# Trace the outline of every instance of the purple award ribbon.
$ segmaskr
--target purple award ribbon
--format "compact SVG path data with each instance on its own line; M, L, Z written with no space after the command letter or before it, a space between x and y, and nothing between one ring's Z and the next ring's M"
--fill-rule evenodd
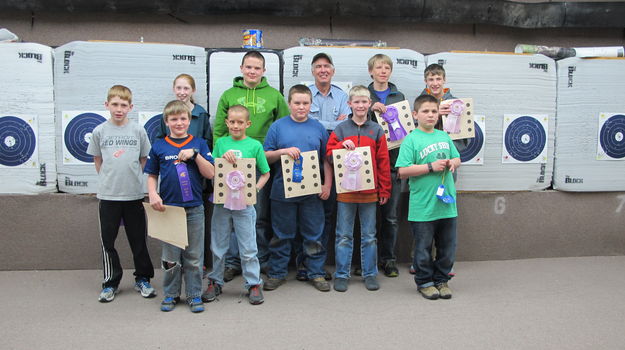
M187 169L187 165L183 162L179 162L175 164L181 191L183 202L193 201L193 195L190 181L189 176Z
M396 141L401 140L407 136L407 133L400 121L399 117L399 113L396 107L392 106L388 106L386 112L381 114L381 117L387 122L389 131L390 141Z
M461 117L465 109L464 101L457 99L451 103L450 108L450 113L447 118L444 124L444 131L448 132L452 134L456 134L460 132L461 121Z
M245 197L244 199L243 189L245 185L245 178L242 172L237 170L233 170L227 174L226 179L226 184L229 190L224 204L224 208L232 210L241 210L246 208Z
M347 152L344 158L343 163L347 171L341 184L344 189L352 191L358 191L361 187L361 180L360 176L359 171L363 163L362 154L358 152L355 151L351 152Z

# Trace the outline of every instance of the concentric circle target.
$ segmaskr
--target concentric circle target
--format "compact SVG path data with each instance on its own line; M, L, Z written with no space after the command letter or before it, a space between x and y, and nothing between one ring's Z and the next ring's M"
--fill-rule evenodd
M90 141L92 133L96 126L106 121L104 117L94 113L82 113L73 118L67 125L64 135L65 146L72 156L81 161L89 163L93 161L93 157L86 152Z
M30 125L25 121L15 116L4 116L0 118L0 164L7 166L18 166L27 162L32 156L36 147L36 137L34 132Z
M459 152L460 154L461 162L465 162L469 161L473 159L478 155L482 148L484 144L484 135L482 130L476 121L474 124L475 130L475 138L469 139L467 147L463 150Z
M152 117L145 123L144 127L145 129L151 144L152 144L156 141L156 137L160 128L160 124L162 119L162 114L159 114Z
M604 151L609 157L617 159L625 158L625 115L616 114L607 119L601 128L599 135L599 142Z
M506 150L510 156L519 161L531 161L540 156L547 144L547 136L541 123L535 118L528 116L521 116L509 124L504 136L504 142Z

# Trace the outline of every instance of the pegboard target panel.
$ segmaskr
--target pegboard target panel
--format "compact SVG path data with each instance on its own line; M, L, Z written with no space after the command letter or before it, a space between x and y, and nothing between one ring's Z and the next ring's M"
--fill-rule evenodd
M85 164L89 165L93 163L93 156L87 153L87 149L92 137L93 130L99 125L107 120L110 116L110 112L94 112L72 111L62 111L63 156L63 164Z
M625 113L600 113L599 120L598 137L597 160L625 160Z
M378 112L375 112L377 120L381 127L383 128L389 149L399 148L401 144L406 136L415 129L415 122L412 116L412 112L410 104L407 100L405 100L386 106L387 110L383 115Z
M546 115L538 115L534 116L524 115L504 115L502 163L543 163L547 162L547 135L548 119Z
M228 182L229 174L232 178L234 172L238 171L242 173L243 180L242 183L241 194L244 196L246 205L252 205L256 204L256 159L252 158L247 158L237 159L236 163L232 164L223 158L215 158L214 197L213 203L217 204L225 204L228 197L231 193L232 182L229 187ZM233 178L237 181L241 181L238 176Z
M475 136L468 140L468 144L466 148L459 152L460 154L461 161L463 165L484 165L484 159L485 133L486 129L485 124L486 116L477 116L477 114L474 118Z
M285 198L290 198L321 193L320 163L317 151L309 151L300 153L302 160L301 166L302 170L301 175L302 175L301 180L299 183L297 178L294 182L294 169L300 164L287 155L281 155L281 162L284 187Z
M366 190L375 189L375 179L373 171L373 167L370 147L358 147L352 151L344 149L339 149L333 150L334 174L336 186L336 193L342 193Z
M473 112L474 108L472 98L457 98L455 99L448 100L441 102L441 105L450 105L451 113L443 116L443 128L445 132L447 132L452 140L471 138L475 137L474 114Z
M158 133L159 128L160 130L161 121L163 117L161 112L147 112L138 112L138 116L140 125L144 127L148 136L150 143L153 144L156 140L156 136Z
M0 116L0 167L38 168L37 143L37 119L33 116L29 117L23 116Z

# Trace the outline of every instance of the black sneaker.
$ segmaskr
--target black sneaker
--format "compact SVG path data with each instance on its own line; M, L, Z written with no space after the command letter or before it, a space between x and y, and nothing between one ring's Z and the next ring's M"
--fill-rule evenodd
M217 296L221 294L221 286L217 284L214 280L210 279L209 278L207 288L203 294L202 294L201 298L203 302L211 302L215 300Z
M242 274L242 272L240 269L230 268L226 268L224 272L224 282L228 282L231 281L235 277Z
M362 276L362 268L359 266L354 268L354 275L357 276Z
M399 273L399 271L396 265L396 261L387 261L384 265L383 267L384 275L388 277L398 277Z
M277 289L282 284L286 283L286 279L274 278L270 277L263 285L263 289L269 291Z
M297 270L296 276L296 280L301 281L308 281L307 271L305 268L301 268Z

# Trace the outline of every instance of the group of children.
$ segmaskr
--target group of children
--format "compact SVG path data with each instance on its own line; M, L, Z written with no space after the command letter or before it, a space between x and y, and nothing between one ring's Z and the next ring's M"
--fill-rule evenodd
M369 62L369 72L374 81L369 87L355 86L349 92L348 104L353 112L330 133L317 119L310 117L313 96L308 86L298 84L290 88L286 104L280 93L268 85L264 76L264 57L258 51L250 51L244 56L241 66L242 77L235 78L233 86L222 95L212 133L206 111L194 102L195 81L184 73L174 79L173 89L177 99L166 104L159 136L151 146L144 129L127 119L132 107L132 95L127 87L116 85L109 90L105 106L111 113L110 119L94 129L87 153L93 155L100 181L98 190L100 227L103 253L104 279L99 301L113 301L123 272L114 245L120 223L124 224L135 262L135 289L148 299L157 295L149 280L155 275L146 244L146 230L141 173L146 173L149 203L154 210L165 211L166 205L183 207L186 213L188 245L184 250L163 241L161 263L164 270L162 311L171 311L180 300L182 281L184 277L186 301L192 312L203 312L203 302L215 301L228 277L224 276L229 264L240 264L251 305L264 302L262 290L274 290L285 282L296 236L301 237L302 262L306 270L305 277L320 291L331 290L324 268L326 253L323 236L325 217L323 203L331 194L333 181L332 152L339 149L353 150L357 147L370 147L375 189L337 194L337 224L336 228L334 290L347 292L351 275L354 221L358 212L361 229L361 263L359 269L368 290L378 290L378 252L376 234L376 212L379 203L382 209L382 229L390 237L379 257L388 277L398 276L393 251L397 233L397 207L402 179L410 179L409 217L415 242L413 265L418 291L427 299L452 298L448 285L455 257L456 233L456 194L452 174L460 165L459 153L447 133L436 128L445 77L441 66L433 65L426 69L425 78L442 75L442 81L414 101L413 117L418 123L417 129L405 137L400 149L388 151L386 133L376 121L375 112L384 113L387 105L406 99L389 80L393 63L386 55L375 55ZM221 158L234 165L241 158L255 158L257 203L236 208L222 204L213 204L210 238L213 270L207 274L208 284L204 292L202 286L205 244L203 183L215 175L214 158ZM299 160L301 153L316 151L322 178L320 194L287 198L281 167L281 156ZM266 273L267 279L263 281L261 271Z

